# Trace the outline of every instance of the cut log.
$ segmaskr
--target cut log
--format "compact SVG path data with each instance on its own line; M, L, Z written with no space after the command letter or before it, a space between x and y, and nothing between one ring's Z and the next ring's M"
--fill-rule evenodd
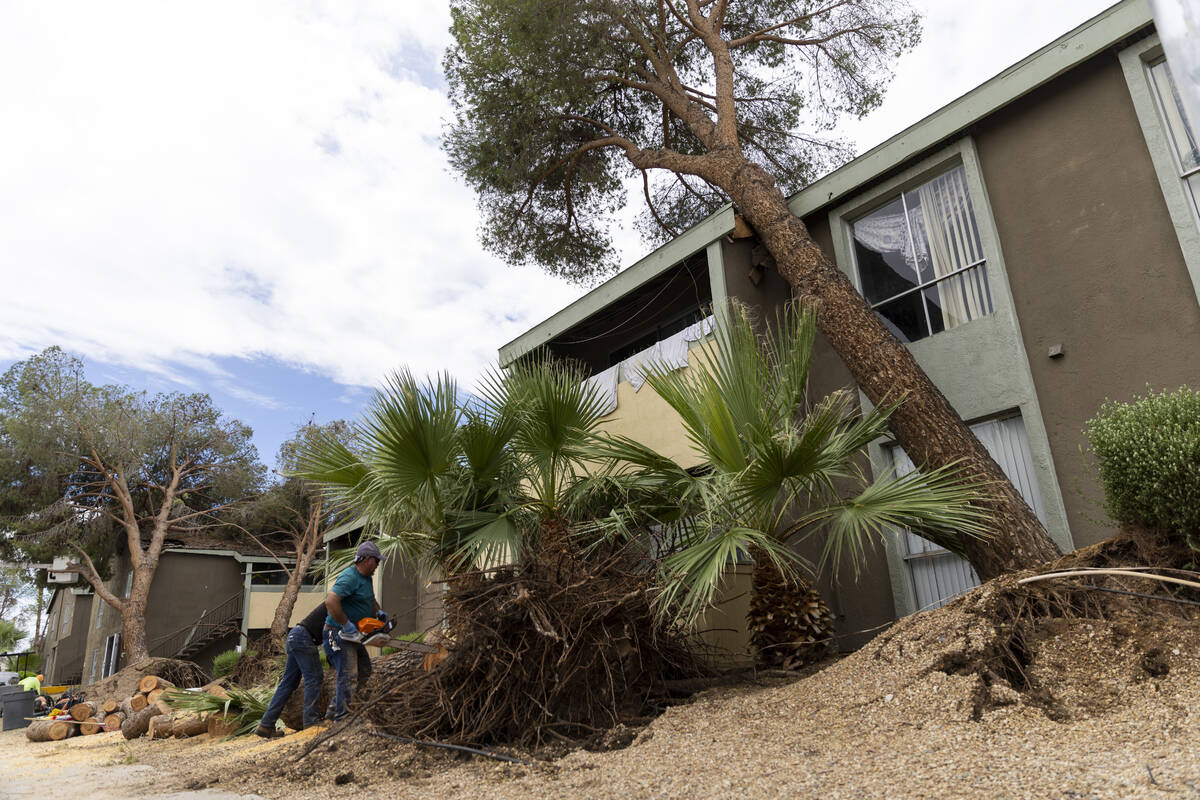
M187 716L176 720L173 727L173 736L176 738L186 738L201 735L208 732L208 721L197 716Z
M69 713L72 718L78 721L84 721L94 717L97 710L92 703L86 702L81 702L70 707Z
M130 740L142 736L147 732L150 721L153 717L160 715L158 709L153 707L144 708L125 720L120 727L123 735L126 740Z
M29 740L39 742L63 740L71 735L73 726L63 721L46 719L48 720L34 720L26 729L26 735Z
M230 697L224 686L218 682L214 682L201 687L201 691L211 694L222 699L228 700Z
M139 712L145 709L149 704L146 695L142 693L137 693L131 696L128 701L131 712Z
M127 714L122 711L115 711L105 716L103 722L107 730L119 730L123 721L127 718Z
M207 731L210 736L215 737L224 737L232 735L238 729L239 725L234 715L221 713L223 714L212 714L207 719Z
M138 691L147 694L157 689L173 688L174 684L157 676L151 675L146 675L138 681Z
M118 711L120 707L120 702L114 698L108 698L101 705L102 712L106 715L114 713Z
M173 734L173 722L170 716L163 715L157 715L151 718L148 726L147 735L153 739L161 739L170 738Z
M155 689L147 693L147 699L150 704L156 704L166 690L161 688L159 689Z
M103 726L102 721L94 717L93 717L81 723L79 727L79 731L81 735L90 735L98 733Z

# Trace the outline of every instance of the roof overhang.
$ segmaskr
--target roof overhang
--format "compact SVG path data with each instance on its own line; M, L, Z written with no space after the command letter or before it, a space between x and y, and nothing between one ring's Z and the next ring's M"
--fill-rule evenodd
M706 247L712 242L732 231L734 227L734 214L731 205L727 205L599 286L530 330L499 349L499 365L506 368L521 357L552 340Z

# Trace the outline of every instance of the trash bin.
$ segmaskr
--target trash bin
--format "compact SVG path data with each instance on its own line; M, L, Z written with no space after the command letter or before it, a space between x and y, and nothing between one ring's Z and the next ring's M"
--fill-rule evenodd
M28 718L32 716L34 703L37 693L25 690L18 686L0 687L0 707L2 707L3 723L2 730L6 731L26 727L30 724Z

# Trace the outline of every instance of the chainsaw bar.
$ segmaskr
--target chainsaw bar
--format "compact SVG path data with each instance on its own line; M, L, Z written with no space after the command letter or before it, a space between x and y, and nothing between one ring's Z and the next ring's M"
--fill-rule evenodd
M436 653L440 650L438 646L424 643L393 638L384 633L378 633L367 638L361 643L365 646L380 647L391 647L400 650L425 654Z

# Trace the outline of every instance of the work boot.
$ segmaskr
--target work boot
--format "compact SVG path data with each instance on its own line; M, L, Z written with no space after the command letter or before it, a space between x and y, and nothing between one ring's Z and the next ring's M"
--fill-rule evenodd
M278 738L283 736L283 732L274 727L268 728L262 725L258 725L254 732L258 736L267 739Z

